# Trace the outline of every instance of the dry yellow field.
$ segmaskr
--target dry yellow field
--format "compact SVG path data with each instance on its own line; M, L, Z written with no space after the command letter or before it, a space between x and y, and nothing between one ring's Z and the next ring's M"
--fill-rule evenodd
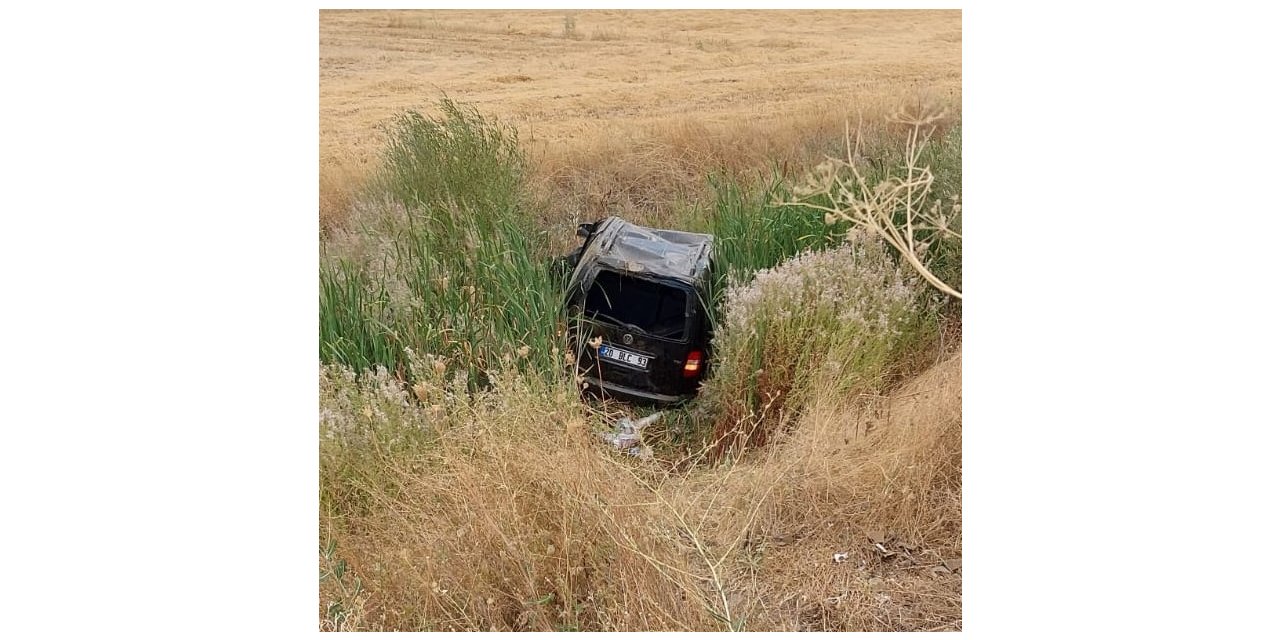
M670 171L627 175L619 157L644 152L668 165L684 163L683 175L695 175L712 161L735 162L735 158L804 159L798 149L811 137L840 130L846 118L921 97L959 105L961 79L961 15L959 11L321 11L319 37L321 218L338 219L376 159L382 123L407 108L429 110L442 94L517 126L538 174L550 179L586 165L614 178L570 190L608 192L611 183L677 179ZM652 157L634 157L624 164L655 163Z

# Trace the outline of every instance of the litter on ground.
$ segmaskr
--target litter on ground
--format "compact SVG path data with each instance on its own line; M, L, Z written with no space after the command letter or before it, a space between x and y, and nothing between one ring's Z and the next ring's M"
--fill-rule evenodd
M627 416L615 423L613 432L601 434L602 438L616 449L625 451L628 455L642 457L647 449L641 444L642 430L655 422L662 416L664 412L660 411L635 421Z

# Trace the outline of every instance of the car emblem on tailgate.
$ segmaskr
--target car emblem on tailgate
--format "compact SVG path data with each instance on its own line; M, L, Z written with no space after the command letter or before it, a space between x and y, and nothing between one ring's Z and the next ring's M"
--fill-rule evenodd
M629 334L623 334L622 341L625 345L629 345L633 344L634 340L633 335Z

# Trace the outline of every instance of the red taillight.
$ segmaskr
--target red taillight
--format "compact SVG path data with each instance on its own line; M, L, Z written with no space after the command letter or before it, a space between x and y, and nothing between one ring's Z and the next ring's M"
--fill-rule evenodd
M683 377L688 378L696 377L702 369L703 353L699 350L691 350L688 355L683 368Z

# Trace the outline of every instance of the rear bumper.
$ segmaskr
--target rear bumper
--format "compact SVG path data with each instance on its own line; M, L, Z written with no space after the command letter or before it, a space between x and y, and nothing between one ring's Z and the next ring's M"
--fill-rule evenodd
M622 396L632 399L651 403L668 405L681 403L693 398L695 394L681 395L667 395L625 387L597 379L588 379L586 381L590 387L603 392L609 395Z

